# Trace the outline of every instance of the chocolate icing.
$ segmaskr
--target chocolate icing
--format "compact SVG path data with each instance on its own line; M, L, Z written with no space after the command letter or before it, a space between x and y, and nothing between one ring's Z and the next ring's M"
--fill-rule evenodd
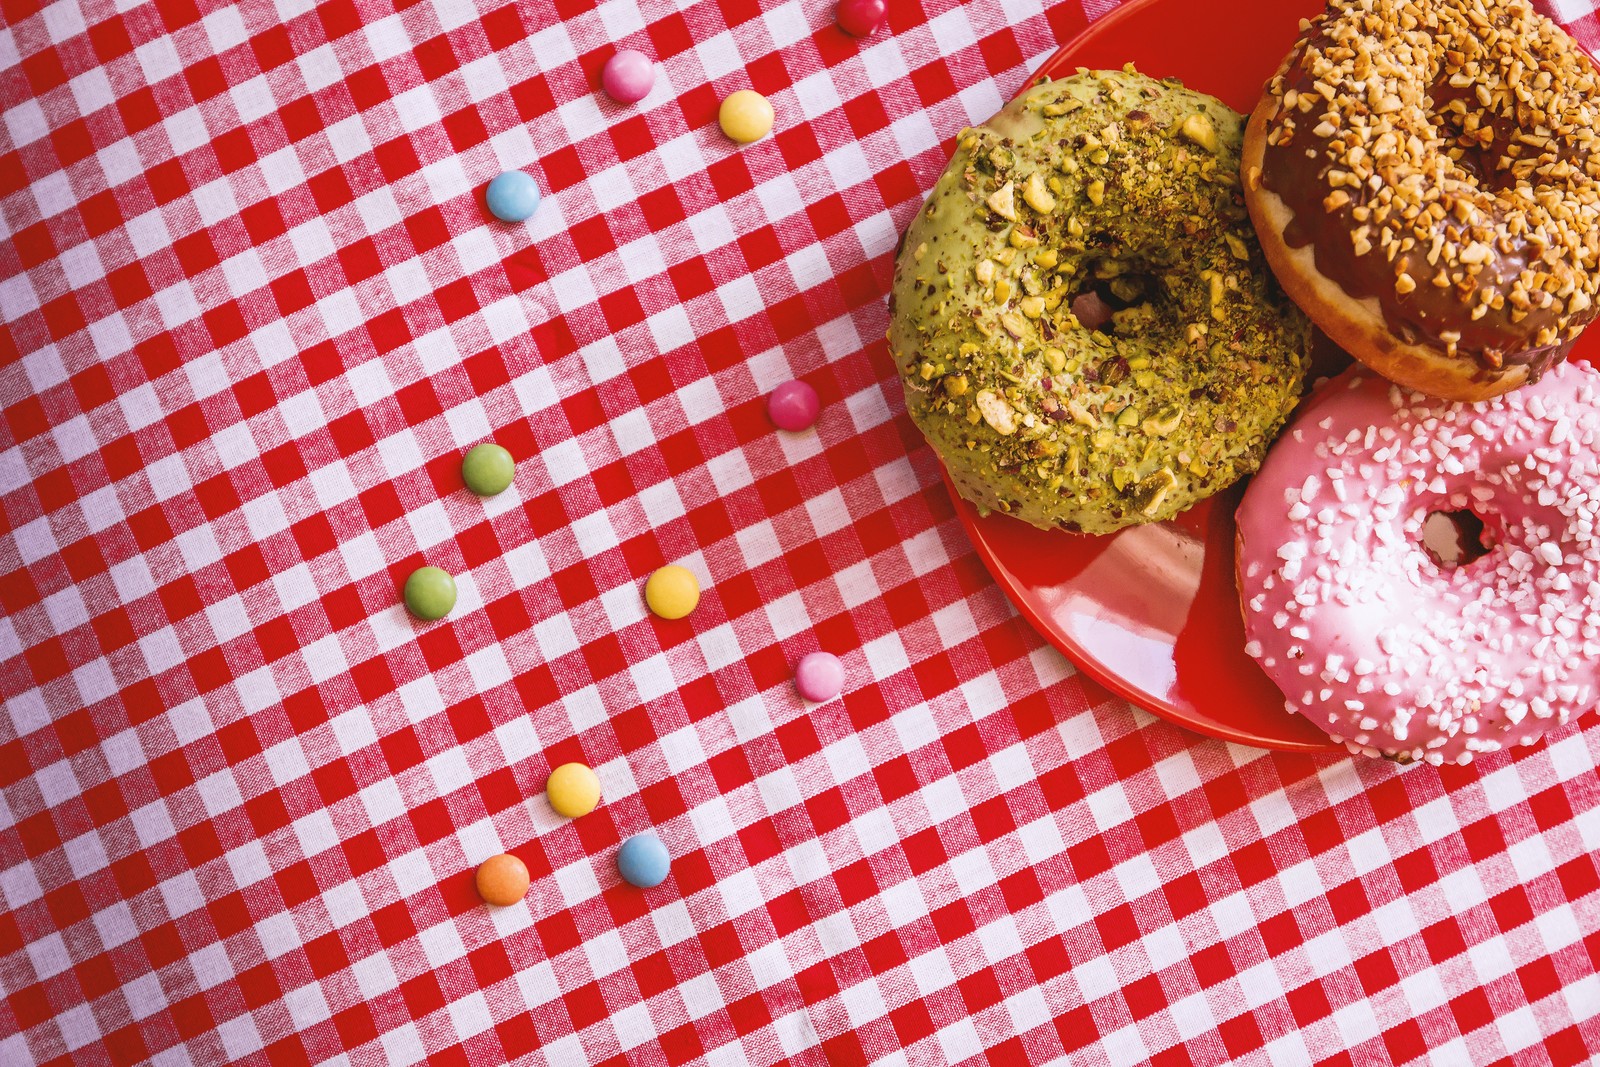
M1558 343L1534 346L1543 329L1580 327L1594 318L1597 309L1564 317L1565 301L1557 300L1512 322L1514 307L1509 301L1473 320L1470 315L1482 287L1507 297L1517 276L1533 263L1548 271L1558 252L1539 253L1527 240L1496 238L1496 224L1504 222L1508 208L1501 194L1517 185L1515 177L1495 164L1511 149L1518 130L1537 124L1526 104L1516 103L1516 114L1494 112L1488 121L1494 138L1485 146L1462 135L1458 118L1445 109L1453 98L1478 107L1472 88L1452 88L1442 70L1434 70L1425 104L1434 125L1429 134L1462 149L1459 159L1442 158L1440 172L1468 178L1477 215L1473 226L1464 225L1454 213L1454 197L1447 191L1438 200L1447 216L1433 223L1430 232L1455 246L1478 239L1492 244L1496 253L1475 275L1467 274L1460 283L1439 288L1432 280L1444 263L1428 264L1431 243L1422 243L1389 259L1373 226L1371 251L1358 255L1351 235L1363 225L1356 217L1357 208L1376 204L1372 186L1342 187L1351 200L1330 212L1323 201L1333 191L1327 175L1341 166L1341 149L1329 145L1340 134L1318 137L1314 117L1285 108L1281 101L1288 91L1317 95L1306 58L1307 49L1333 46L1327 34L1315 25L1293 52L1282 78L1279 108L1267 127L1280 130L1285 112L1295 117L1293 130L1282 130L1278 143L1265 146L1261 179L1264 187L1279 196L1293 216L1283 236L1291 247L1313 246L1316 268L1354 298L1375 298L1392 333L1407 344L1423 344L1445 351L1444 333L1457 332L1456 353L1480 363L1480 377L1493 377L1503 365L1527 365L1531 381L1568 352L1577 331L1572 328ZM1417 287L1405 294L1396 293L1396 276L1403 271L1412 275ZM1582 163L1583 155L1569 143L1557 147L1563 158Z

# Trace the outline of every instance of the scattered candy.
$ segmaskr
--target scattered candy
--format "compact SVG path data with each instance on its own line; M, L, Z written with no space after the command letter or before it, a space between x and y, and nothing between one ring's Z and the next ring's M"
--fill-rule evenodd
M515 464L511 455L504 447L491 443L483 443L469 450L462 463L462 476L468 488L476 495L486 497L495 495L508 488L514 478Z
M521 222L529 218L538 206L540 194L532 176L520 171L512 171L501 174L490 182L486 191L486 201L488 209L496 218L509 223Z
M621 50L609 59L602 70L601 81L604 92L618 103L629 104L636 102L646 97L653 87L655 75L653 66L648 57L636 50Z
M876 31L883 20L886 10L885 0L840 0L836 10L836 22L843 31L853 36L864 37Z
M404 588L404 601L409 611L419 619L431 621L443 618L455 605L457 594L455 582L450 574L435 566L424 566L412 572L407 579Z
M801 380L783 382L773 390L768 399L768 412L770 420L780 429L788 431L800 431L811 427L817 420L820 410L820 400L815 388Z
M796 666L795 675L796 688L803 698L812 702L826 702L838 696L842 689L845 678L845 670L837 656L824 651L818 651L804 655Z
M724 133L733 140L740 143L755 142L767 134L773 127L775 115L772 105L764 96L751 90L738 90L726 98L721 105L719 113L719 123Z
M496 906L509 906L524 897L530 885L530 875L523 861L511 854L501 854L484 861L477 870L475 880L478 893L486 903Z
M592 812L598 804L600 797L600 782L595 772L586 765L574 762L561 765L552 771L547 781L546 792L552 808L561 815L572 819Z
M693 573L679 565L667 565L654 572L647 581L645 588L645 599L650 610L660 618L671 620L680 619L687 615L697 606L700 595L699 584Z
M623 879L630 884L640 888L651 888L661 884L668 876L670 869L670 856L665 845L654 834L642 834L630 838L622 843L617 856L618 869Z

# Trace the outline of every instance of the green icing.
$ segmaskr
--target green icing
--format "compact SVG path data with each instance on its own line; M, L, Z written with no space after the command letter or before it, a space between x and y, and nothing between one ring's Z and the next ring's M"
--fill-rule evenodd
M954 158L905 235L893 282L889 341L904 381L909 413L942 457L960 493L983 508L1006 512L1039 526L1099 533L1169 517L1254 471L1299 396L1308 361L1309 323L1272 282L1244 209L1238 175L1243 119L1214 98L1129 72L1094 71L1036 86L984 125L962 133ZM1119 310L1102 331L1085 329L1072 314L1072 299L1092 289Z

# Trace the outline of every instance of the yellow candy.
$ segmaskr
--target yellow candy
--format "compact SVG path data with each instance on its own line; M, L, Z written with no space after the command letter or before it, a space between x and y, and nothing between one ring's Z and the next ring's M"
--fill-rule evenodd
M574 762L561 765L552 771L547 781L546 791L551 806L560 815L573 818L588 814L596 808L600 799L600 782L595 772L584 764Z
M676 620L688 615L698 604L700 593L698 581L688 569L678 565L667 565L654 572L645 585L645 597L647 605L652 612L663 619Z
M719 123L724 133L733 140L742 143L750 143L758 140L772 130L775 116L773 107L766 98L752 90L735 91L722 102L719 113Z

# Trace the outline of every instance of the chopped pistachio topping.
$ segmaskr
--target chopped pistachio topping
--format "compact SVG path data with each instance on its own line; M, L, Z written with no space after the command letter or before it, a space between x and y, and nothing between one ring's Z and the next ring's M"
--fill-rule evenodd
M894 275L889 340L906 388L907 410L942 456L959 490L984 509L1008 512L1035 524L1097 533L1169 517L1254 470L1300 393L1309 334L1305 319L1272 284L1243 207L1238 167L1242 120L1212 98L1131 72L1089 72L1036 86L987 123L962 134L955 158L910 227Z
M1041 214L1047 215L1053 211L1057 201L1045 185L1044 175L1036 170L1027 180L1024 186L1024 201L1032 208Z
M1008 182L989 196L987 204L998 215L1013 222L1017 220L1014 195L1014 186L1012 182Z
M982 419L998 433L1002 435L1010 435L1016 433L1015 411L1005 398L993 392L985 390L978 393L975 398L975 402Z
M1205 112L1199 111L1189 115L1183 120L1180 130L1184 137L1208 151L1214 153L1218 151L1219 145L1217 132L1212 121Z

